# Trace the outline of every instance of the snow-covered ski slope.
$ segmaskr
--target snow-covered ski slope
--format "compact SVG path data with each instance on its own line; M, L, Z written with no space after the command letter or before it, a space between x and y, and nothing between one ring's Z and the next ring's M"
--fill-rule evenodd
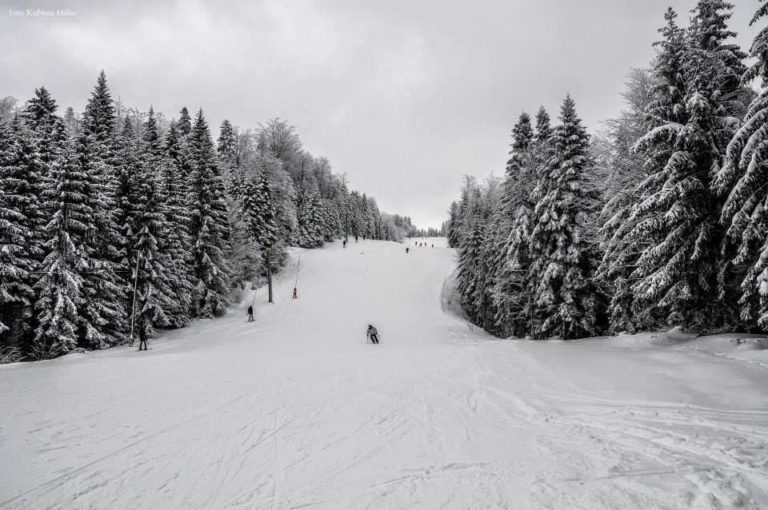
M412 246L407 256L402 244L362 241L343 250L338 242L324 249L292 252L292 261L276 286L276 305L267 305L260 289L256 301L256 323L247 324L243 307L222 318L164 335L142 353L126 347L43 362L0 366L0 508L196 509L535 508L569 509L768 508L768 357L752 343L734 345L735 335L691 340L675 333L567 342L519 342L494 339L441 311L440 289L456 263L452 249ZM383 342L377 346L363 343L366 324L377 325ZM299 300L290 299L300 254Z

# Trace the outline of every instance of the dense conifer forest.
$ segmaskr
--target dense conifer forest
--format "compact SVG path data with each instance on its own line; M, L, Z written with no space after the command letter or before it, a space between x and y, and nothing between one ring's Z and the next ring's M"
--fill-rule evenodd
M185 107L170 122L151 109L144 112L116 103L102 71L81 116L69 108L62 112L52 94L42 85L23 105L8 96L0 102L0 345L3 359L48 359L79 349L100 349L126 342L133 336L152 336L157 328L181 328L195 319L221 316L242 291L284 265L288 246L314 248L340 238L396 240L418 233L408 217L381 213L373 197L348 188L343 176L332 173L330 162L305 150L293 126L277 118L253 130L242 130L223 120L216 143L202 110L192 113Z
M472 321L497 336L570 339L610 333L633 332L678 326L702 333L730 330L767 331L768 327L768 90L752 88L758 82L768 85L768 28L759 31L748 55L733 42L734 33L728 26L733 6L722 0L699 0L686 27L680 25L676 11L668 9L655 46L656 56L649 68L631 71L625 95L627 109L607 123L607 132L591 137L579 118L574 98L565 97L556 126L542 107L533 117L523 112L512 130L511 151L504 178L492 177L482 183L468 177L445 225L450 244L459 252L458 287L464 311ZM768 6L762 1L751 23L764 22Z

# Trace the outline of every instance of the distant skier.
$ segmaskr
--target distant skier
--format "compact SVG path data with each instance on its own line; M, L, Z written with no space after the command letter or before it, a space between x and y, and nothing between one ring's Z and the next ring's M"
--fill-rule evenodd
M293 290L292 299L298 299L298 292L296 287L294 287Z
M409 252L409 247L405 247L407 248L405 250L407 255Z
M248 322L253 322L254 320L253 312L253 307L251 304L248 308L247 312L248 314Z
M345 239L342 244L343 244L343 248L346 248L347 244L347 240Z
M140 342L138 351L144 350L144 351L148 350L147 343L147 336L146 331L143 325L142 324L139 328L139 336Z
M379 344L378 332L377 329L373 326L369 324L368 326L366 336L367 334L367 339L370 339L373 344Z

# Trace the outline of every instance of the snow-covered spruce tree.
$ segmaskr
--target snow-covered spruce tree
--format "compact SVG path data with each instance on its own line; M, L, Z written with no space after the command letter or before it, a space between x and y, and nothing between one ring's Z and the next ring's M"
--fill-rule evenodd
M464 245L467 249L466 243L479 242L479 252L473 265L469 266L471 271L459 274L467 290L462 294L462 301L468 315L473 322L491 333L496 333L495 318L497 312L493 294L493 290L503 249L500 245L503 238L496 234L507 220L501 213L500 201L502 185L500 179L491 176L474 195L476 200L472 203L472 212L475 222L469 230L479 236L471 241L466 236ZM469 246L469 251L475 249Z
M490 179L488 188L484 189L476 183L472 177L466 177L462 194L464 205L461 243L458 249L457 288L460 295L462 307L468 318L474 323L480 325L490 310L486 305L485 294L491 291L489 280L488 263L483 259L488 255L487 251L488 225L492 209L491 188L495 186L495 182Z
M379 233L380 213L374 197L366 197L364 193L364 198L366 198L367 225L367 239L379 239Z
M553 337L571 339L595 334L597 327L596 295L592 279L594 269L592 247L586 233L587 216L593 204L592 191L588 189L586 173L589 169L588 151L590 138L577 115L573 99L569 95L564 101L561 112L561 124L555 128L551 138L550 158L540 173L534 196L537 202L534 210L533 225L529 245L531 264L528 278L533 282L532 311L533 327L532 336L539 339Z
M158 177L158 184L163 201L163 211L165 228L161 245L163 251L169 259L169 268L170 286L174 291L171 306L165 311L171 327L181 327L187 324L192 313L192 295L195 282L193 276L190 254L192 246L190 234L191 217L189 208L190 190L187 174L189 159L188 143L180 137L175 123L171 123L165 138L165 144Z
M28 126L33 130L49 130L53 128L54 121L56 120L56 110L59 108L56 102L45 87L41 87L35 90L34 97L27 101L23 113L24 118Z
M453 229L455 247L459 250L464 240L465 236L469 234L473 224L477 209L473 204L478 204L480 199L480 191L474 177L469 176L465 176L460 195L460 199L457 206L456 219L456 223Z
M479 268L477 292L474 297L477 310L476 323L485 330L493 334L502 335L501 329L497 327L497 318L498 313L496 297L494 293L496 283L504 258L504 240L509 227L508 219L501 212L501 208L498 202L500 185L496 185L496 190L490 189L488 193L496 196L488 198L497 202L489 205L493 208L485 222L486 226L482 245L481 262Z
M81 127L81 122L79 118L75 115L74 109L70 106L65 111L63 120L68 136L75 138L75 137L79 136Z
M713 186L716 192L724 198L720 221L726 229L726 241L737 248L731 263L745 268L740 284L742 293L739 302L742 321L749 326L756 324L763 330L768 330L768 226L768 120L768 28L764 28L756 35L749 54L755 61L743 76L742 81L745 85L758 78L762 81L762 90L750 105L741 127L736 133L728 146L723 167L718 173ZM750 22L754 24L768 15L768 3L764 0Z
M651 89L641 126L646 131L655 129L656 139L636 154L645 160L643 171L633 174L630 169L618 184L625 188L610 196L603 210L604 220L602 230L604 254L597 275L598 282L612 290L608 308L609 330L613 333L653 328L660 319L658 311L654 309L652 297L637 294L633 286L637 277L634 273L641 255L663 241L663 236L656 226L659 219L654 210L645 210L640 206L648 196L654 193L660 185L658 177L673 153L674 134L663 127L684 124L687 120L686 104L687 86L684 66L687 49L686 33L677 24L677 14L671 7L665 14L665 26L658 30L663 38L654 44L657 49L657 55L651 77ZM638 183L632 184L637 177L644 178ZM635 132L628 136L636 138ZM619 171L614 163L614 171Z
M222 158L229 159L234 159L236 152L236 135L235 130L229 120L224 119L220 127L220 134L217 143L217 152Z
M83 321L83 346L94 349L103 348L124 341L127 333L127 322L126 303L128 295L128 269L125 263L125 239L120 233L113 216L115 206L114 137L115 109L106 81L105 75L102 71L84 111L82 132L76 143L78 171L86 176L88 182L83 191L84 199L90 208L94 227L85 239L86 243L84 247L89 265L81 271L82 282L79 315Z
M747 69L744 62L747 55L731 40L738 34L728 29L728 21L732 15L733 5L723 0L700 0L693 12L693 16L689 30L692 41L688 63L697 81L696 89L710 100L714 117L712 134L719 156L711 173L716 175L722 166L727 147L739 126L754 93L751 88L742 86L741 79ZM729 264L736 251L721 229L717 235L722 246L718 262L718 283L719 297L724 306L721 322L727 327L738 322L738 309L735 305L740 295L738 284L743 280L745 268ZM717 197L717 207L722 206L722 200Z
M39 160L42 165L40 180L44 187L50 171L50 167L59 151L60 145L67 135L65 126L62 120L56 114L58 106L50 94L44 87L39 87L31 99L27 101L23 113L24 122L31 130L35 139ZM46 211L42 215L47 216Z
M500 215L504 218L495 229L500 247L497 251L496 274L493 292L496 310L495 325L498 334L504 337L511 335L524 336L528 333L528 308L530 288L527 278L529 266L527 247L530 234L530 218L534 205L530 197L536 177L536 162L531 151L538 151L539 147L545 148L547 139L539 143L531 126L531 120L528 114L522 113L512 132L513 139L500 201ZM549 132L547 116L546 123L542 119L542 128Z
M297 214L299 226L298 229L298 245L305 248L313 248L322 246L324 237L323 233L321 204L317 192L313 190L305 190L299 194L300 201L297 205L298 210ZM367 217L366 220L363 236L367 235Z
M643 245L628 238L627 234L631 228L630 220L634 205L639 203L638 186L647 175L651 165L646 165L645 156L633 150L634 145L643 136L648 125L646 116L652 95L650 73L644 70L632 70L627 85L628 89L624 96L628 106L617 119L609 120L607 137L598 141L603 143L597 150L598 165L604 168L605 181L602 186L605 202L600 215L603 256L597 271L596 280L610 298L607 308L610 333L626 331L633 333L641 329L652 327L647 316L632 307L635 301L630 277L637 259L641 253ZM663 87L663 93L670 91L670 87Z
M194 126L190 136L191 160L190 191L191 195L190 204L192 213L191 226L193 266L196 279L193 305L197 316L207 318L221 315L225 312L228 301L228 269L224 256L230 232L224 183L217 166L213 145L208 126L201 109L196 117Z
M536 119L534 141L540 144L547 144L552 135L551 120L549 115L545 108L542 105L537 112Z
M75 143L67 140L61 147L59 156L52 168L52 178L56 185L46 190L45 197L47 209L53 212L50 222L45 226L47 255L42 265L41 276L35 285L37 300L34 307L37 318L37 323L29 356L37 359L47 359L70 352L78 346L88 325L78 312L82 307L84 282L82 275L91 265L88 259L88 238L93 236L95 228L90 197L92 193L90 179L78 160Z
M329 199L321 199L320 204L320 212L321 218L323 241L328 242L333 241L341 236L341 227L339 211L335 202Z
M112 217L122 237L126 240L125 247L126 266L130 267L130 260L135 261L135 253L134 234L138 231L134 223L136 215L135 211L137 190L141 178L140 173L140 143L139 134L135 129L133 120L129 117L124 117L120 130L115 136L113 147L115 155L115 164L113 169L115 176L114 207L112 213ZM127 310L130 310L131 303L126 301ZM133 287L133 280L128 283Z
M458 251L457 288L461 298L462 308L473 323L477 320L479 309L476 297L481 289L480 284L483 246L485 234L485 225L481 219L477 218L472 223L468 232L463 238Z
M226 184L228 195L232 202L231 206L234 211L238 208L235 204L239 202L242 196L245 179L245 173L241 162L238 157L237 148L237 133L230 121L225 119L220 126L220 132L217 144L217 152L222 175Z
M38 154L34 136L17 114L9 127L0 122L0 334L12 327L10 334L23 342L28 333L29 321L34 294L32 286L44 252L40 232L44 220L41 198L43 166Z
M446 228L446 235L449 247L453 248L457 248L459 245L460 230L461 220L459 216L459 206L457 202L453 201L450 206L449 211L449 219Z
M657 108L671 120L652 129L638 144L638 149L646 152L655 170L640 186L640 203L632 210L630 238L645 247L632 274L636 308L662 316L669 325L680 325L701 330L708 330L730 324L733 320L730 299L716 299L720 270L719 250L722 233L718 224L719 204L710 188L713 175L719 171L725 147L721 145L735 124L733 117L741 91L733 89L732 75L740 58L736 49L723 41L732 35L723 28L730 6L718 0L701 0L695 10L682 62L682 75L687 79L684 103Z
M741 79L747 69L744 61L748 55L732 40L737 36L736 32L729 30L728 22L732 16L733 4L725 0L699 0L692 12L691 24L688 30L690 40L686 62L690 68L688 76L694 78L698 89L701 93L710 95L718 107L715 113L721 120L716 127L716 141L719 148L724 148L730 141L739 122L744 116L749 101L753 96L753 92L741 85Z
M259 251L262 257L262 261L266 270L268 285L268 300L272 303L272 270L275 259L273 250L278 241L278 234L270 185L266 172L262 172L258 178L257 182L247 182L243 188L242 213L250 240Z
M129 262L132 269L131 279L135 287L135 301L131 307L133 334L152 336L155 327L165 327L172 324L168 314L173 314L175 320L184 323L184 307L176 300L175 277L172 272L174 268L168 253L165 249L165 237L171 225L166 224L165 199L161 192L160 180L162 175L163 151L154 113L151 107L148 117L143 126L140 154L136 185L133 191L133 232L130 238Z
M183 138L189 138L192 133L192 122L191 117L188 110L185 105L180 111L180 115L177 124L177 128L179 135Z

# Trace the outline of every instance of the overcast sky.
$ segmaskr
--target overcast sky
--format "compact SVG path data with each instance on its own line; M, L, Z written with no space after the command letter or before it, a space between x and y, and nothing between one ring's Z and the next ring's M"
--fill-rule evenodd
M622 108L620 95L628 69L648 64L666 6L676 7L684 24L695 0L284 0L228 2L166 1L0 1L5 7L0 16L0 97L10 95L24 102L43 83L62 106L72 106L81 112L100 69L105 69L112 92L126 104L146 110L150 104L170 118L184 105L203 108L214 132L225 117L241 128L252 128L272 117L282 117L294 125L311 154L328 156L336 172L347 174L351 187L375 196L382 210L411 216L418 226L438 226L458 193L462 175L502 174L507 156L510 130L521 111L535 112L542 103L555 118L564 94L571 93L587 126L593 131ZM731 28L740 33L739 42L747 49L754 31L746 27L758 0L738 0ZM12 15L11 9L69 9L71 16L36 17Z

